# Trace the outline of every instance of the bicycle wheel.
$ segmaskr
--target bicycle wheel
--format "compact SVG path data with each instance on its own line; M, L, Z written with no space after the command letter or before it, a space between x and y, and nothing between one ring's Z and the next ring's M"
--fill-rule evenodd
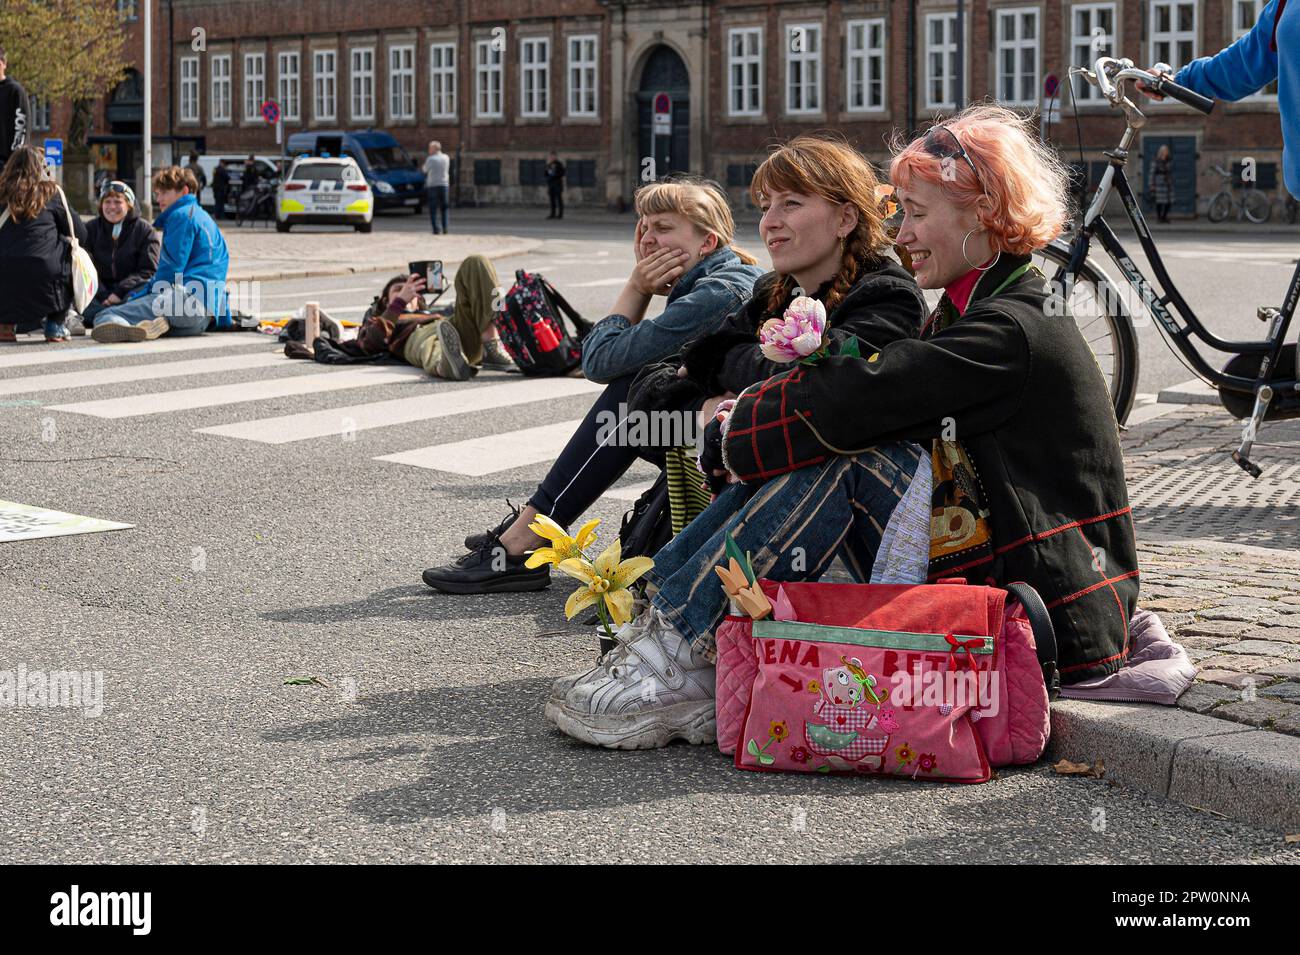
M1139 368L1139 352L1132 317L1135 311L1106 276L1089 262L1085 262L1071 283L1063 273L1069 258L1068 244L1058 239L1049 246L1034 252L1034 261L1054 288L1070 290L1062 298L1094 356L1108 388L1118 421L1122 424L1126 421L1135 400Z
M1271 215L1271 202L1265 194L1257 190L1252 189L1247 191L1243 200L1243 207L1246 218L1253 223L1260 224L1267 222Z
M1232 211L1233 204L1231 195L1225 191L1214 196L1207 209L1207 216L1210 221L1216 223L1224 221Z

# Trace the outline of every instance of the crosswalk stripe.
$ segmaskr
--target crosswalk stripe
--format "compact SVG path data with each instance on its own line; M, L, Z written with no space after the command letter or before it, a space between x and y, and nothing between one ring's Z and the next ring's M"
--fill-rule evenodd
M122 418L181 411L216 406L328 392L353 388L408 381L413 382L427 377L422 370L409 365L400 367L378 366L288 377L238 384L186 389L126 397L48 406L48 409L105 418Z
M581 421L573 420L518 431L482 436L463 441L431 446L374 458L375 460L399 463L421 468L471 476L482 476L525 465L554 460Z
M0 379L0 395L20 394L55 390L107 385L221 372L256 369L288 364L282 355L258 352L204 359L93 369L6 379Z
M389 400L196 429L200 433L212 434L269 444L280 444L356 431L389 426L523 404L529 402L599 392L604 387L584 379L562 378L523 379L501 384L440 391L436 394Z
M213 349L222 347L268 345L275 344L275 340L261 333L218 333L211 335L168 338L138 344L130 343L103 345L98 344L90 347L60 346L37 348L23 345L6 348L0 355L0 368L36 366L66 362L112 358L135 357L184 351Z

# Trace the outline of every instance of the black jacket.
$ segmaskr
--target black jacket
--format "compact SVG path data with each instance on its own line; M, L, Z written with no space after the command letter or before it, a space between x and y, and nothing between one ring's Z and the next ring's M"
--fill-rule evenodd
M1072 683L1104 676L1121 668L1129 654L1128 623L1139 597L1137 556L1117 425L1107 387L1094 357L1072 318L1050 305L1044 279L1034 271L1025 272L994 297L990 293L1030 259L1005 255L976 285L965 314L948 327L917 340L899 340L857 358L832 356L813 366L801 365L738 399L724 443L726 465L746 482L758 481L841 454L855 454L883 442L955 436L967 450L985 493L992 536L992 553L963 565L931 568L931 577L960 576L996 584L1025 580L1039 591L1055 623L1062 682Z
M132 209L122 223L122 232L117 240L112 239L113 225L100 215L87 225L87 248L95 262L100 284L95 300L101 302L113 293L123 300L134 290L152 280L156 272L161 250L161 236Z
M17 325L19 333L39 328L45 317L66 309L71 303L71 257L69 244L64 237L69 235L68 214L59 195L55 194L38 215L21 223L10 219L0 230L0 325ZM73 213L71 220L79 242L86 244L86 230L79 216Z
M29 98L24 88L15 79L7 78L0 82L0 167L6 162L14 150L26 144L29 136L31 119Z
M553 162L549 162L545 168L548 190L553 193L558 193L564 190L566 170L564 164L558 160Z

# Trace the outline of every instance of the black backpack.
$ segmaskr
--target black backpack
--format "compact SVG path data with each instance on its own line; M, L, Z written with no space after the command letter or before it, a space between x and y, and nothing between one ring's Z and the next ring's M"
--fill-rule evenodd
M593 327L539 274L520 269L516 273L516 282L507 293L493 320L505 349L525 376L563 376L581 364L581 342ZM572 335L566 327L563 318L568 319L573 328Z

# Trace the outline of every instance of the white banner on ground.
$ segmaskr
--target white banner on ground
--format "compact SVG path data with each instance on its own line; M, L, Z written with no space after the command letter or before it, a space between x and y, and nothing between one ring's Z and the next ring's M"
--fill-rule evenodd
M115 522L57 511L9 501L0 500L0 542L10 542L22 540L93 533L134 528L132 524Z

